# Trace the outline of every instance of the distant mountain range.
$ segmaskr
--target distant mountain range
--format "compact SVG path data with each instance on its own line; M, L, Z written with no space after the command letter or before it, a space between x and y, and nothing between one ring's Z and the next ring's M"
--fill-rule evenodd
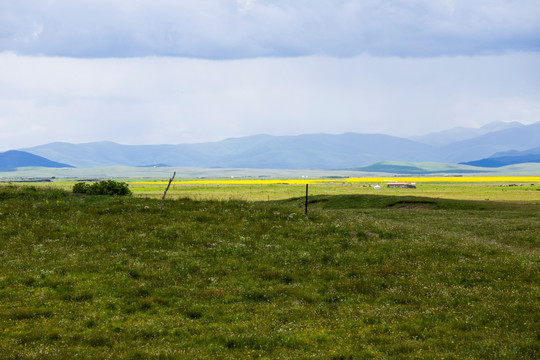
M471 173L488 172L488 170L483 171L477 167L464 164L454 164L425 162L404 162L382 161L366 166L357 168L353 168L353 170L368 172L403 174L411 175L413 174L417 175L434 174L462 174Z
M12 150L6 152L0 153L0 171L10 171L23 166L48 167L54 168L73 167L69 165L49 160L49 159L26 152L22 151Z
M488 157L498 152L511 151L525 151L540 146L540 122L529 125L524 125L503 130L492 132L475 138L452 143L441 148L443 156L441 160L444 162L455 163L460 163Z
M281 136L259 135L229 139L218 142L194 144L166 145L122 145L110 142L101 142L81 144L53 143L24 150L44 157L71 164L77 167L97 167L115 165L144 166L159 164L174 166L216 168L257 168L280 169L340 169L367 164L390 158L397 161L411 161L436 160L436 155L431 146L400 138L386 135L345 133L340 135L317 134L293 136Z
M419 136L415 136L408 138L411 140L434 146L444 146L455 142L467 140L493 132L523 126L523 124L516 122L503 122L499 121L489 123L479 128L456 127L452 129L441 131Z
M462 164L467 165L481 167L500 167L514 164L529 163L540 163L540 146L526 151L512 151L501 153L497 153L490 157L479 160L462 163Z
M295 169L346 169L364 167L381 161L420 162L469 163L476 160L489 158L497 153L511 151L526 151L540 146L540 122L530 125L526 125L515 123L491 123L479 129L460 128L424 136L423 138L414 140L379 134L366 134L348 133L339 135L319 134L283 136L257 135L214 142L194 144L164 145L123 145L111 142L99 142L79 144L63 143L53 143L20 150L60 163L64 166L68 164L77 167L100 167L116 165L139 166L160 166L222 168ZM449 142L450 134L460 140ZM20 162L19 166L35 166ZM510 155L503 156L520 156L528 154Z

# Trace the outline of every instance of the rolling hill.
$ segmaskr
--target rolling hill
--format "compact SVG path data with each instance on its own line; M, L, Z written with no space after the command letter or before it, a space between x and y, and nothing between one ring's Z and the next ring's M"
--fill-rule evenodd
M16 169L16 168L33 166L42 167L58 168L73 167L73 166L49 160L49 159L26 152L22 151L12 150L6 152L0 153L0 171L7 171Z

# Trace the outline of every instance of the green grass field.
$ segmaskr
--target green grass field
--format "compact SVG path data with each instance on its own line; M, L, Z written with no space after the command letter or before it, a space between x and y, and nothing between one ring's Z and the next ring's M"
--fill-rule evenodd
M540 358L540 185L510 187L499 184L425 184L414 190L384 188L377 192L365 185L310 185L309 214L304 216L303 186L176 186L168 193L163 215L158 211L163 188L133 187L133 197L75 196L68 191L70 184L61 182L40 186L0 186L0 359L118 358L139 359L531 359Z
M315 184L309 185L309 195L363 195L373 194L402 196L409 195L458 200L484 200L531 203L540 204L540 184L518 183L522 186L507 186L513 183L473 183L469 184L443 183L419 183L417 189L389 189L382 184L382 189L378 191L372 189L376 182L355 184L345 184L338 182L327 184ZM280 200L296 197L301 197L305 195L305 185L288 185L284 184L268 185L230 185L226 184L212 185L189 185L172 183L167 198L190 198L196 200L236 200L257 201ZM161 199L166 185L143 185L132 183L131 188L136 197L152 198ZM72 183L67 183L64 188L69 189Z

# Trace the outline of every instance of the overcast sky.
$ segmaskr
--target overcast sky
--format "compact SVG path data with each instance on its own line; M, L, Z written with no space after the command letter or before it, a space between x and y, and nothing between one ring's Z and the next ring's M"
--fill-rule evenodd
M493 121L519 121L526 124L540 121L540 0L107 0L0 0L0 151L57 141L82 142L109 140L127 144L149 144L211 141L255 134L291 135L303 133L385 133L401 136L409 136L461 126L480 126Z

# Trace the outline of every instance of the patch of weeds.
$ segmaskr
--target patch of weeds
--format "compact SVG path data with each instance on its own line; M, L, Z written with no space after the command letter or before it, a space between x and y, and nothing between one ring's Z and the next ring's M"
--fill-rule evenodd
M417 351L418 351L418 345L413 344L404 342L403 343L399 343L391 346L389 351L389 355L399 356L400 355L406 355L411 354ZM417 340L420 339L416 336L411 336L412 341L413 340Z
M196 299L204 301L221 299L225 298L228 294L223 290L222 289L210 288L205 288L207 289L202 289L196 290L193 294L193 295Z
M88 328L93 328L97 326L97 322L93 319L89 319L85 321L84 326Z
M138 270L132 269L128 271L128 273L129 277L133 279L139 279L143 276L141 274Z
M324 296L324 302L332 304L333 303L337 303L345 300L345 298L342 294L334 293L329 293Z
M126 355L126 359L131 360L144 360L148 359L148 355L146 353L139 350L135 350L128 352L128 354Z
M8 317L15 320L26 320L40 318L40 317L47 318L52 316L52 311L48 310L31 309L25 308L19 308L21 309L16 309L9 313Z
M538 358L540 354L540 331L537 335L537 337L536 341L532 340L529 341L523 344L520 344L518 348L518 353L522 356L526 358L535 359L533 358Z
M325 265L335 265L337 264L336 255L334 254L328 253L324 253L321 258L321 262Z
M387 228L379 228L374 231L378 236L380 238L389 240L390 239L394 239L398 237L399 235L395 232Z
M92 347L111 347L112 345L112 340L107 337L100 335L93 335L86 339L84 339L84 342Z
M58 341L61 340L62 337L61 336L59 330L50 330L47 336L48 340L54 341Z
M266 342L262 339L258 338L257 336L240 333L242 334L237 334L228 338L224 340L224 346L228 349L255 349L260 350L266 348L267 346Z
M306 304L314 304L320 300L320 296L316 293L307 289L301 287L284 285L278 288L276 292L280 294L280 296L288 297L299 301Z
M251 290L243 293L243 298L248 301L258 303L262 303L269 302L273 298L272 294L270 294L267 292L260 290Z
M408 337L413 340L423 340L426 338L425 337L422 331L417 325L409 323L404 323L399 326L399 329L407 334Z
M287 285L291 284L295 281L294 277L288 274L284 274L280 277L280 281L284 284L288 284Z
M202 318L203 316L203 312L201 309L197 308L191 308L187 310L184 313L186 317L192 320L196 320Z
M379 293L380 290L375 281L362 277L358 278L353 276L352 278L345 280L340 281L334 284L335 289L342 293L357 294L375 296Z
M159 335L158 332L152 329L139 329L133 334L135 338L140 339L146 340L150 340L155 338Z
M137 312L137 308L135 306L131 305L126 305L122 310L125 314L129 314L127 315L133 314Z
M277 269L265 269L261 271L260 270L260 275L259 275L262 280L269 281L278 281L284 284L292 284L294 281L294 277L289 274Z
M28 276L30 277L27 277L22 280L22 284L26 286L32 286L36 283L36 279L34 277Z
M17 345L24 345L22 346L28 345L39 342L41 342L43 338L44 337L42 332L37 330L33 330L33 331L22 334L17 336L16 341Z
M360 241L365 241L372 240L377 238L377 234L367 231L359 230L353 231L355 230L349 232L349 234L350 236L354 237Z
M124 331L124 329L120 326L115 324L110 327L110 330L115 333L120 333Z
M335 360L353 360L356 358L352 355L338 354L333 354L335 355L331 355L330 359Z
M364 324L370 325L374 325L382 323L380 318L376 316L372 316L368 315L369 316L362 317L362 319L361 319Z
M139 308L144 311L149 310L153 307L153 304L151 300L147 299L144 299L139 302Z
M417 304L419 300L412 296L406 294L400 293L394 293L386 298L394 304L403 304L401 305Z
M94 296L91 292L87 291L79 291L81 292L69 293L63 294L61 297L64 301L81 302L91 301L94 297Z
M170 306L171 304L171 300L167 298L163 297L153 297L153 302L158 305L163 306Z
M136 290L136 296L141 298L145 298L150 296L151 294L150 290L144 287L141 287Z

